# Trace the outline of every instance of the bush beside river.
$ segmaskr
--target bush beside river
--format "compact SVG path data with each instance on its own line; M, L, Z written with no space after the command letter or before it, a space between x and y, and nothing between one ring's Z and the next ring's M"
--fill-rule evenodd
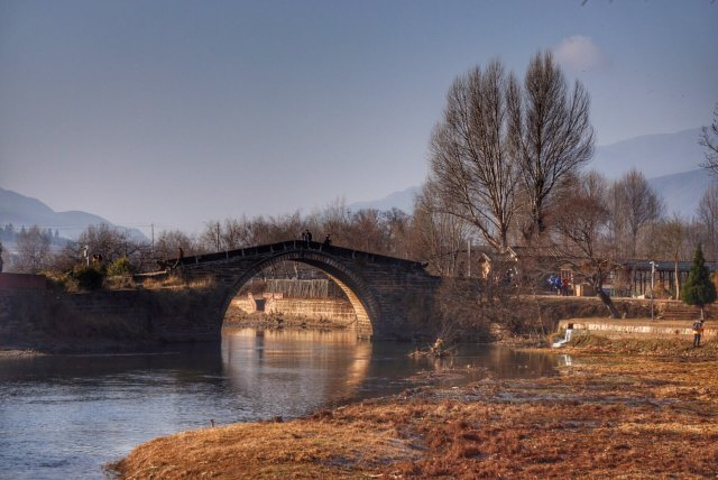
M398 395L322 411L298 420L240 424L182 433L142 444L124 459L108 467L108 472L122 479L155 478L543 478L715 478L718 468L718 346L715 341L693 349L688 340L662 341L659 349L652 340L615 341L593 337L586 338L557 352L567 359L560 376L517 380L497 380L489 377L465 387L445 389L439 387L413 388Z

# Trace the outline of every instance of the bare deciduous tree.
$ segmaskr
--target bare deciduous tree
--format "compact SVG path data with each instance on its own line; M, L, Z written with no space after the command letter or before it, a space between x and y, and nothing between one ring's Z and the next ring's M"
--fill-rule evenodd
M699 139L699 144L705 148L706 161L700 165L707 169L708 169L711 174L718 177L718 103L714 109L714 116L713 121L710 127L703 127L701 135Z
M701 199L699 204L698 215L704 229L704 238L703 243L705 246L706 257L710 260L718 260L718 184L713 184L704 194Z
M608 183L604 177L595 172L590 172L562 191L562 203L569 205L557 219L556 226L562 239L558 258L571 264L574 269L574 274L585 279L593 288L597 295L607 307L615 319L620 315L610 297L603 289L603 283L616 266L606 240L607 228L610 216L607 199Z
M506 106L512 101L507 98L517 91L513 77L504 73L504 68L498 60L493 60L483 71L478 67L455 80L447 96L447 103L443 119L435 128L431 143L431 168L430 179L433 185L432 189L442 198L441 206L445 208L445 212L456 216L474 226L489 244L498 249L508 247L508 233L516 208L516 187L519 179L516 165L511 156L509 137L510 131Z
M185 255L192 255L198 253L193 240L184 233L178 230L161 231L155 243L155 255L164 260L178 257L179 250L181 247Z
M687 247L687 243L686 238L691 226L676 213L674 216L668 220L661 223L657 228L656 243L656 252L659 258L670 259L674 265L674 298L680 298L680 294L681 286L680 282L679 261L690 256L690 248Z
M212 220L205 223L205 228L200 238L200 241L204 248L210 251L219 251L224 250L223 234L221 222L217 220Z
M569 174L577 172L579 168L591 159L594 149L594 133L589 119L590 99L582 84L576 81L570 94L563 74L550 52L540 52L532 58L525 76L523 89L520 93L508 96L513 101L510 105L513 147L517 154L524 185L528 197L530 222L523 235L529 238L546 230L545 212L561 179Z
M20 232L16 235L16 243L17 255L12 263L11 270L20 273L38 273L47 267L50 261L51 253L50 249L51 243L51 237L49 233L41 231L38 226L33 226L28 229L22 228Z
M575 172L592 157L594 138L589 119L590 97L578 81L570 92L563 75L550 53L539 52L532 58L522 87L512 74L507 75L498 59L493 61L483 70L478 67L455 80L447 96L447 104L442 121L436 127L431 140L431 180L437 193L442 197L446 212L457 216L475 227L488 244L498 249L507 248L511 229L519 211L524 210L529 220L523 229L525 238L529 239L547 230L547 215L562 179Z
M663 205L659 196L649 184L644 175L636 169L632 169L612 185L609 195L612 224L619 256L635 258L637 254L637 247L640 231L652 222L658 221L663 212Z
M102 224L88 226L79 236L77 242L81 246L87 246L90 255L100 255L105 263L111 262L123 256L129 258L144 251L146 245L142 242L132 238L129 235L127 229L115 227L104 223Z
M240 219L225 219L224 226L222 232L222 243L227 250L232 250L248 246L252 244L252 235L250 222L247 219L245 215Z
M414 207L413 234L412 252L414 257L426 262L430 271L435 274L443 276L454 276L458 274L459 254L466 243L468 232L468 224L459 217L446 213L446 209L441 204L442 197L431 191L433 185L430 181L423 186L421 193L416 198Z
M409 259L411 230L411 217L401 209L393 208L391 210L380 212L385 232L387 247L386 253L390 255Z

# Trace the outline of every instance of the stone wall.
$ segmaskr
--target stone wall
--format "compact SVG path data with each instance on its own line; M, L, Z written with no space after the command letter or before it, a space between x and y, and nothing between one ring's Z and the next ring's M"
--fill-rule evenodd
M334 324L346 326L356 322L357 318L356 314L352 306L348 301L339 299L309 299L282 298L278 299L269 299L265 309L266 313L280 313L286 315L308 318L314 320L328 320Z
M280 295L267 294L264 312L268 314L278 314L306 318L312 320L325 320L338 325L346 326L356 322L357 317L353 307L347 300L335 298L313 298L309 299L299 298L285 298ZM245 313L250 314L257 312L255 297L251 295L233 298L230 306L230 310L240 310Z
M68 293L46 289L32 288L12 288L2 287L0 291L0 348L10 348L19 349L32 348L45 351L87 351L107 349L108 345L115 344L114 349L133 348L151 343L194 341L219 341L221 337L221 324L214 319L221 316L218 308L222 301L214 290L178 289L109 291L105 290L87 293Z
M594 334L610 338L672 338L693 339L692 322L682 321L639 319L611 320L613 319L580 318L559 321L559 331L564 332L571 325L574 331ZM703 337L708 340L718 338L718 326L705 322Z
M19 288L24 289L31 289L42 290L46 289L47 284L46 277L39 275L6 273L0 273L0 289L15 289Z

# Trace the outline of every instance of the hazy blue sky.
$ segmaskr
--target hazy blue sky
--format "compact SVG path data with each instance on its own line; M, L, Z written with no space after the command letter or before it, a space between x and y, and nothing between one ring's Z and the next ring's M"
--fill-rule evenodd
M580 78L592 96L592 118L599 146L643 134L674 132L710 123L718 95L718 2L709 0L467 1L363 1L0 0L0 186L42 200L57 211L85 210L122 225L200 231L207 220L313 211L343 197L349 202L376 199L422 182L427 172L427 146L432 128L440 117L448 88L456 76L497 57L521 77L531 56L541 49L553 49L570 79Z

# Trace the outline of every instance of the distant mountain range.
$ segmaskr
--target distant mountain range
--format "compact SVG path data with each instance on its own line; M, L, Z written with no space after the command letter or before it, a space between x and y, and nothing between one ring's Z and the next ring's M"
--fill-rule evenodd
M588 167L602 173L611 179L615 179L627 172L632 168L636 168L644 173L647 179L651 179L699 169L699 165L705 160L704 152L698 141L701 131L700 127L674 133L649 135L637 137L609 145L597 147L594 158Z
M697 142L701 130L697 128L670 134L647 135L596 148L596 155L588 167L604 174L610 179L617 179L632 168L642 171L650 183L663 198L667 215L677 214L687 219L695 216L701 198L713 181L699 165L704 159L703 151ZM10 223L16 227L37 225L44 229L59 230L60 237L74 239L90 225L113 224L100 216L80 211L56 212L39 200L0 188L0 228ZM395 192L381 199L350 204L348 208L354 211L364 208L383 210L398 208L408 213L412 212L414 199L421 187L414 186L401 191ZM127 229L133 237L146 239L145 235L138 229Z
M89 226L103 224L114 226L111 222L99 216L81 211L56 212L39 200L0 188L0 228L11 223L18 231L22 226L29 227L36 225L42 229L58 230L60 238L74 239ZM146 239L146 237L140 230L132 228L127 230L133 238Z
M702 129L696 128L670 134L660 134L637 137L605 146L597 146L594 158L586 168L598 171L611 180L615 180L633 168L643 172L650 184L662 196L666 209L666 214L670 216L676 214L687 219L695 216L701 198L713 181L706 171L698 166L705 160L703 151L697 140ZM398 208L408 213L412 211L414 199L421 187L413 186L402 191L396 192L378 200L349 204L348 209L353 210L368 208L383 210Z

